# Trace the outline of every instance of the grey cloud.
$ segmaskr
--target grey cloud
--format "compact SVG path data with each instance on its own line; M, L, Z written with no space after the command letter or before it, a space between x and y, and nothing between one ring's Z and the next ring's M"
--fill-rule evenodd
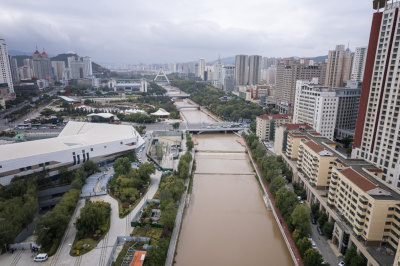
M313 56L324 55L337 44L350 44L351 48L362 45L367 45L372 13L371 1L359 0L338 0L334 1L320 0L291 0L283 1L261 0L250 0L237 2L225 0L184 1L180 0L160 1L117 0L81 1L76 0L64 1L41 0L35 1L11 0L0 0L0 37L5 38L10 49L26 51L33 51L36 44L50 53L55 54L72 50L84 55L92 56L94 60L99 62L132 63L179 62L196 60L201 57L214 60L217 56L232 56L239 53L252 54L260 54L266 56Z

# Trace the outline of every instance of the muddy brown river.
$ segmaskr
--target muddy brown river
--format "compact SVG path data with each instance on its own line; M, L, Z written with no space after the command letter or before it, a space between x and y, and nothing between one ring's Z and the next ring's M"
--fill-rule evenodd
M262 193L247 155L244 149L237 141L237 136L233 134L203 134L194 136L198 143L196 157L196 171L194 177L194 184L189 206L185 212L179 238L175 260L175 265L182 266L227 265L271 265L276 266L293 265L291 257L271 211L266 208L262 198ZM196 110L188 109L183 112L185 117L192 123L199 123L198 119L213 121L212 118Z

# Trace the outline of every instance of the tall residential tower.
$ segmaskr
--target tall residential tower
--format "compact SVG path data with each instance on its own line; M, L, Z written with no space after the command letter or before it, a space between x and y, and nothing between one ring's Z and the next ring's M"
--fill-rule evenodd
M384 9L373 14L372 24L371 29L366 62L356 129L354 142L353 157L362 158L372 163L383 170L383 174L382 179L392 185L400 188L400 116L400 94L399 83L400 73L400 55L399 51L400 45L400 25L399 14L400 2L394 2L386 5Z

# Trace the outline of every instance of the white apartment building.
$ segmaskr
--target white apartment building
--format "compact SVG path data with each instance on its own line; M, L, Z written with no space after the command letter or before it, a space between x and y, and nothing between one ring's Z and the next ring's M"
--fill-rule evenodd
M17 176L23 176L45 170L49 171L49 175L55 175L61 167L66 166L71 169L78 167L88 160L96 162L112 159L129 151L131 151L142 145L144 141L136 131L133 126L125 125L117 125L96 123L76 122L70 121L65 127L58 137L4 145L0 145L0 185L8 185L13 178Z
M206 64L205 59L200 59L198 63L197 74L196 76L201 78L203 81L205 77L204 78L204 73L206 69Z
M292 123L293 117L291 114L263 114L265 115L261 115L256 118L256 135L259 139L260 141L265 140L269 141L270 140L274 140L275 134L275 128L276 128L284 124L288 124Z
M351 73L351 80L362 82L364 74L366 60L367 52L367 47L357 47L355 50L354 56Z
M310 125L315 130L323 136L332 140L333 140L335 129L337 114L338 102L338 98L335 91L331 89L318 84L318 79L314 79L311 81L297 81L296 86L295 107L294 105L293 123L297 124L300 123L304 123Z
M5 106L5 101L13 95L14 95L14 90L10 65L8 53L6 44L4 39L0 39L0 105Z

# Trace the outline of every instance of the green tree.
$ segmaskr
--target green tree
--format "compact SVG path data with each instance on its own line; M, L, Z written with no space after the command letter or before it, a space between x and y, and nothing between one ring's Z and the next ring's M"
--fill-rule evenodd
M149 250L145 258L145 265L154 266L164 265L168 250L169 244L169 240L164 238L163 238L158 241L157 245L152 246Z
M351 247L347 249L343 260L344 261L346 265L353 266L362 266L367 265L367 263L366 259L361 256L357 254L357 251L355 247Z
M321 229L328 220L328 217L326 213L324 212L322 212L319 217L317 221L318 221L319 227L320 225Z
M306 251L305 250L303 262L305 266L319 266L322 264L323 260L322 255L317 251L311 248Z
M298 200L296 195L294 192L290 191L284 187L282 187L277 191L275 199L276 206L281 212L284 217L288 214L291 214L296 205L298 205Z
M160 224L164 225L165 226L170 230L171 230L174 228L176 213L177 215L177 209L176 205L172 202L170 202L162 212L160 220L159 219Z
M92 234L103 225L107 224L109 220L111 211L111 207L109 203L101 202L89 202L81 209L80 216L76 222L76 226L77 230L84 234Z
M293 211L291 215L292 221L292 223L296 229L298 229L304 236L310 233L310 211L308 207L304 204L298 204Z
M150 175L155 173L155 167L153 163L147 162L141 164L138 169L139 177L143 182L149 182L150 180Z
M284 187L286 183L285 179L279 176L279 177L274 178L270 184L269 183L269 188L271 192L274 196L275 197L277 192L280 188Z
M330 222L326 222L323 226L322 230L325 235L326 235L328 239L332 239L332 236L334 227L334 223Z
M180 178L185 179L187 176L188 178L189 170L189 164L185 161L181 159L178 164L178 174Z
M305 237L299 239L296 243L299 252L302 258L303 257L304 259L305 252L310 249L312 248L311 242Z
M83 165L84 171L88 174L86 175L91 175L98 171L98 167L97 166L93 161L90 160L86 161Z
M116 176L121 175L125 175L129 173L131 169L131 165L129 159L124 157L120 158L118 158L114 163L113 165Z

